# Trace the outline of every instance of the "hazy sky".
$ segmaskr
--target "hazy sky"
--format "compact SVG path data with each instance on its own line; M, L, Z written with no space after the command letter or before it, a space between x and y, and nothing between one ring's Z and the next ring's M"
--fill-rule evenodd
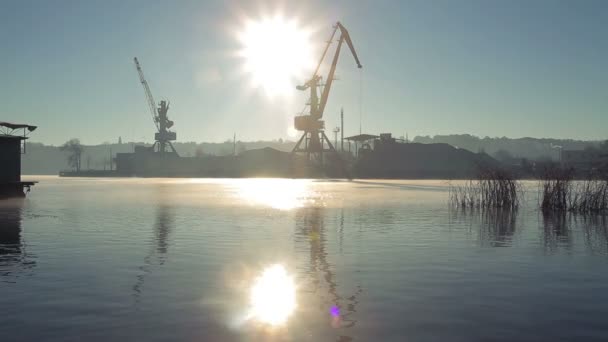
M421 135L468 133L482 136L608 138L608 1L464 1L284 1L280 2L224 1L4 1L0 13L0 120L29 123L41 126L31 140L59 144L74 136L89 144L118 140L152 141L154 129L132 58L138 56L156 99L171 100L170 114L179 141L224 141L236 133L239 140L287 138L294 114L301 110L308 95L294 89L292 96L269 98L262 90L250 88L248 75L242 72L243 60L234 55L241 45L234 35L242 28L245 17L255 19L278 12L316 30L312 40L317 50L326 39L334 22L339 19L348 28L364 68L360 74L347 50L343 48L336 81L325 114L328 129L338 124L340 106L345 107L346 135L358 133L360 109L364 132Z

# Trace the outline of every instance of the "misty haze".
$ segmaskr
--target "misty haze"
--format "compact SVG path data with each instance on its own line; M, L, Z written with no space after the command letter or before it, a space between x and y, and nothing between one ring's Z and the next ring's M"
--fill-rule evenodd
M605 270L608 259L608 46L607 33L608 2L547 0L314 1L122 1L88 2L32 0L5 4L0 12L0 97L0 308L0 341L607 341L608 275Z

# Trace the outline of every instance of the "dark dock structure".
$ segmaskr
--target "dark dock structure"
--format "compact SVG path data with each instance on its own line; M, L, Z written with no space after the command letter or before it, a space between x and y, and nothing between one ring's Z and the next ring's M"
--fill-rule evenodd
M3 167L0 167L0 198L23 197L36 182L31 181L27 182L21 181L21 154L25 152L25 140L28 139L27 135L36 129L36 126L21 124L16 124L5 122L0 122L0 164Z

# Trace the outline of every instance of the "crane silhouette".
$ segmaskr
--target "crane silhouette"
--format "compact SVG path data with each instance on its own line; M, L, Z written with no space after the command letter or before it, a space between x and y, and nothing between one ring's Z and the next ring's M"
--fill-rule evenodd
M136 56L134 62L139 75L139 78L144 90L153 121L157 129L155 136L155 142L151 149L161 153L170 152L176 154L178 154L170 141L176 140L176 133L169 130L175 123L169 119L167 113L169 109L169 102L162 100L157 107L149 86L147 81L144 76L143 71ZM166 150L169 146L170 151Z
M309 161L315 161L323 166L323 154L328 152L333 153L338 156L337 152L335 148L324 132L325 124L322 120L333 81L342 45L346 41L354 58L358 68L362 67L347 29L339 22L334 25L332 33L325 47L321 57L311 78L302 85L295 87L299 90L305 91L310 90L310 98L308 103L309 113L294 117L294 125L296 130L304 132L291 153L296 153L301 152L306 153ZM323 77L319 74L319 70L324 60L338 30L340 31L340 36L327 77L323 85Z

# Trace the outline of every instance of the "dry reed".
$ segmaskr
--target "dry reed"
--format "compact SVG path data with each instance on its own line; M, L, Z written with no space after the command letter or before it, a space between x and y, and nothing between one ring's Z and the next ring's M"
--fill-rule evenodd
M567 211L580 214L608 213L608 180L592 177L579 181L574 181L572 170L554 168L556 169L546 170L542 176L540 182L540 207L543 212L563 212Z
M505 171L497 169L491 170L484 170L480 172L477 178L466 181L464 185L450 186L450 202L453 206L461 208L474 208L479 209L500 208L517 209L520 203L521 187L518 181L514 179L512 175Z

